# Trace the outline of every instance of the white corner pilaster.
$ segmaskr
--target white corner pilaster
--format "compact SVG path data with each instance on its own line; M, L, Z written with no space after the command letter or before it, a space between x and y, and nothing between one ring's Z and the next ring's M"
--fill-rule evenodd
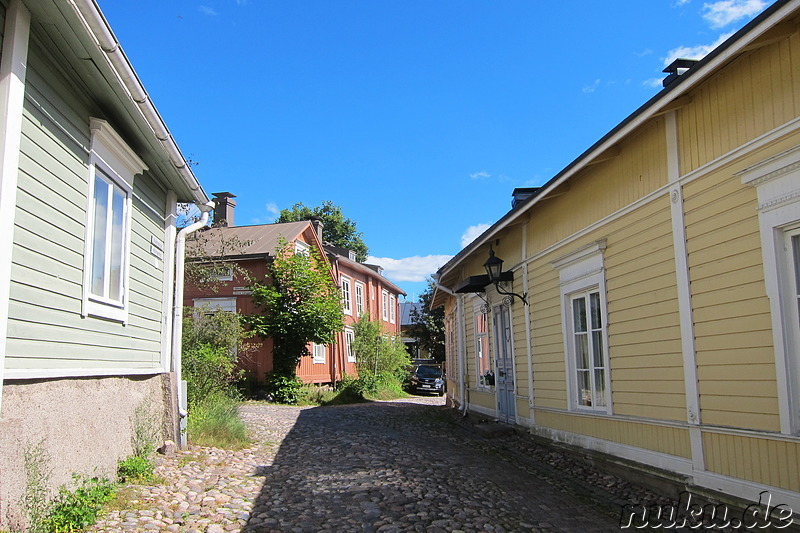
M669 194L671 209L672 231L676 273L684 377L687 420L690 425L690 437L693 466L695 470L705 470L702 436L699 427L701 421L700 414L693 318L686 238L682 187L680 182L679 151L677 128L677 112L673 111L665 115Z
M164 229L163 254L163 280L162 303L162 331L161 354L161 368L166 372L171 371L172 324L174 297L175 244L177 233L177 196L173 190L167 191Z
M529 292L528 265L527 258L528 253L527 248L527 239L529 221L522 225L521 249L522 275L522 292L528 296L529 305L524 305L524 316L526 347L528 379L529 407L530 407L529 422L531 426L535 424L534 401L534 382L532 358L533 354L531 331L532 324L530 304L532 296Z
M21 134L30 26L30 13L20 0L10 0L6 13L5 24L0 62L0 117L5 117L0 122L0 227L5 228L0 234L0 409L2 406L2 390L7 342L8 314L11 274L16 197L19 167Z

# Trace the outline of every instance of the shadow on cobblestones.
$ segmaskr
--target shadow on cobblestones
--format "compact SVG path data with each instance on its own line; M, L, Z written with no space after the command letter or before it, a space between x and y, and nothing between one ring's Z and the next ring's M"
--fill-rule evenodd
M451 531L565 531L598 532L619 531L618 521L594 504L589 495L575 493L570 483L554 483L559 477L556 472L538 472L520 463L522 458L505 452L495 444L464 430L448 413L445 407L395 401L299 410L293 425L282 440L271 464L258 466L264 482L243 532L423 531L428 532Z

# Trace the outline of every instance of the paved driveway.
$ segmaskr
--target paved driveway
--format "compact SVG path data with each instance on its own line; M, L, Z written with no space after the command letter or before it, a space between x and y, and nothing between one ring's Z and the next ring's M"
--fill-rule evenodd
M581 489L582 479L572 479L570 472L554 473L503 444L502 439L484 439L455 423L439 398L416 398L409 400L320 408L298 408L248 403L241 410L257 441L252 448L236 452L198 448L164 459L157 472L167 481L162 485L145 488L136 508L111 513L94 531L151 530L219 533L228 531L261 532L334 532L553 531L604 532L619 531L615 506L588 499Z

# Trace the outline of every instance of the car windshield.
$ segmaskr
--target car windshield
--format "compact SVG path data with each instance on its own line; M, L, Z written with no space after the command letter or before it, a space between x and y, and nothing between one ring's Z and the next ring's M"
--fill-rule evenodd
M418 366L415 372L418 377L425 378L437 378L442 376L442 371L439 367L427 366Z

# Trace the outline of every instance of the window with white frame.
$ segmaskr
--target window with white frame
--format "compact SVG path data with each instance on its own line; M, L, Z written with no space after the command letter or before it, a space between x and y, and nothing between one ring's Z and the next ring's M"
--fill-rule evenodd
M95 316L127 323L128 307L128 288L130 255L131 207L134 175L142 173L147 167L110 126L106 121L92 118L90 122L91 138L91 148L89 162L89 189L87 195L87 210L82 311L82 316Z
M456 328L457 323L455 310L452 310L445 318L444 322L445 330L445 351L446 373L450 376L457 376L459 367L458 354L457 333Z
M347 362L352 363L356 363L356 358L353 350L354 338L354 330L350 328L345 328L344 332L345 334L345 348L346 352Z
M195 308L204 312L224 311L233 313L237 312L237 301L236 297L221 297L217 298L197 298L192 300Z
M382 290L382 317L384 321L388 321L389 317L389 294L387 290Z
M362 316L365 312L365 302L364 298L365 290L364 284L360 282L355 282L356 309L357 316Z
M604 253L606 243L602 240L568 254L551 263L559 271L562 308L562 324L566 361L568 402L570 409L612 413L607 333L606 329L607 315L605 298Z
M393 324L396 322L396 309L397 307L396 298L394 295L390 295L389 300L389 322Z
M295 253L299 255L310 256L310 245L303 241L297 240L295 242Z
M474 308L475 336L476 372L476 379L478 387L490 387L494 385L494 378L489 347L488 324L488 319L487 314L479 307Z
M800 308L800 203L800 146L796 146L752 166L738 173L743 184L756 188L758 203L758 215L765 283L771 312L773 346L774 346L781 432L787 434L800 434Z
M318 344L314 343L313 346L313 364L326 364L326 356L327 350L325 345Z
M341 281L341 290L342 294L343 310L345 314L352 315L351 288L351 281L349 278L342 276Z

